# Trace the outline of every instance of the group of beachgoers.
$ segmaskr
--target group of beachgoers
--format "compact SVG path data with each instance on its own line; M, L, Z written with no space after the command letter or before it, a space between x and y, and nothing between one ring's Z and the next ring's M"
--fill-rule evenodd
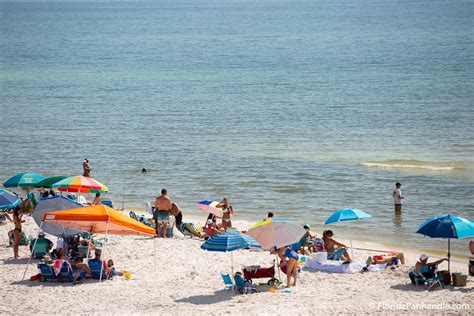
M174 227L186 236L207 239L230 230L235 230L232 224L232 216L234 216L234 210L228 198L225 197L213 207L222 210L221 223L217 222L218 218L215 214L210 213L201 229L190 223L183 222L183 214L181 208L171 200L166 189L162 189L160 195L156 198L150 213L154 214L152 220L142 216L140 220L156 229L156 237L169 238L173 236ZM272 253L277 254L280 259L279 267L287 276L287 287L295 286L297 281L298 262L302 256L308 256L316 252L327 252L327 260L340 260L347 264L353 262L348 251L349 247L335 239L333 231L327 229L320 235L311 230L311 226L307 224L303 226L306 232L298 243L271 250ZM53 243L45 238L44 234L40 234L34 242L47 243L47 257L56 260L52 266L61 266L65 262L71 265L78 274L89 277L93 274L89 265L83 263L84 259L90 256L90 252L78 254L78 245L87 246L88 251L95 251L95 258L88 260L100 260L101 252L92 241L92 235L90 238L79 235L71 238L58 239L57 247L53 250ZM10 217L8 213L1 214L15 224L11 235L15 260L19 258L18 251L22 234L23 214L32 212L27 197L22 204L14 209ZM367 271L369 266L382 264L394 267L405 263L405 257L402 252L391 251L386 253L378 254L368 257L363 271ZM422 254L415 267L415 271L421 271L425 266L434 267L448 258L428 263L428 255ZM112 263L103 261L103 268L107 277L115 270ZM97 205L103 202L98 192L92 202L85 201L83 205ZM56 194L51 190L44 190L40 193L43 199ZM87 161L84 161L84 174L91 171ZM273 218L274 214L269 211L265 220ZM470 248L474 255L474 243L471 241ZM393 195L401 195L398 191ZM32 242L30 248L33 253Z

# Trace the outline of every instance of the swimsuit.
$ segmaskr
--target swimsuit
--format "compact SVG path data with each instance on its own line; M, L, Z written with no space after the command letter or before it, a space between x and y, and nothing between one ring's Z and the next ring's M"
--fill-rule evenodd
M290 248L287 248L284 253L285 257L289 258L290 259L298 260L299 259L298 255L295 251Z

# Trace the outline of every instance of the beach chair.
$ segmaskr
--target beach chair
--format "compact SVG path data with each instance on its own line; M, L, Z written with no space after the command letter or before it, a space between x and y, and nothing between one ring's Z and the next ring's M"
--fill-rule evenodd
M28 245L29 241L24 231L23 233L22 231L21 236L21 237L19 245L21 246ZM14 230L12 230L8 232L9 241L9 245L12 246L13 246L14 242Z
M101 275L101 268L103 264L104 266L104 261L94 259L90 259L88 262L89 268L90 268L92 273L91 277L94 279L103 280L111 278L114 275L111 272L108 276L106 272L105 265L102 269L102 278Z
M230 290L235 290L235 287L229 274L225 274L221 273L221 276L223 280L225 285L225 289L227 290L232 289Z
M45 257L48 252L48 240L47 240L43 238L37 238L39 239L34 240L36 239L31 240L30 245L30 250L34 259L40 259ZM33 248L34 245L34 250Z
M440 276L436 276L437 266L433 266L426 265L421 270L417 271L413 269L409 275L412 282L417 285L424 285L428 291L436 286L443 288L444 277Z
M75 282L80 281L86 278L86 274L85 271L80 271L74 272L72 268L72 267L68 261L64 261L61 267L60 273L57 275L59 282L67 281L65 282Z
M242 294L255 293L257 292L256 286L245 282L245 280L240 276L234 275L235 288L238 292Z
M45 263L39 263L37 266L38 269L41 274L41 278L40 281L44 282L51 281L58 282L58 279L54 273L54 272L51 266Z

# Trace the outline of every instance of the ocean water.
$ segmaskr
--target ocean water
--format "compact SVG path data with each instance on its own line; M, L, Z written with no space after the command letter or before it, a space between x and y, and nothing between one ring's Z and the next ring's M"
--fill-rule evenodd
M432 216L450 213L474 220L474 35L474 1L404 1L382 0L328 1L260 1L162 0L147 2L0 2L0 51L1 181L18 172L39 172L49 176L81 174L83 158L90 159L93 177L107 185L114 204L140 209L164 187L186 213L200 214L195 202L227 196L235 206L237 219L256 221L263 219L268 211L312 225L317 232L329 227L339 236L347 236L346 225L322 225L331 212L343 208L359 208L372 214L374 219L350 224L352 232L361 238L411 247L444 250L448 242L426 238L414 233L420 224ZM402 216L394 216L392 194L395 181L400 181L406 198ZM467 254L467 240L452 241L456 254ZM141 168L148 168L148 175L140 175Z

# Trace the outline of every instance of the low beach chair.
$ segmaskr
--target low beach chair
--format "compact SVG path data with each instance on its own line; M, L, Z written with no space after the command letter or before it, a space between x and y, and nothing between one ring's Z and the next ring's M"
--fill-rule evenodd
M45 257L48 252L48 241L45 239L38 238L40 239L32 239L30 243L30 250L34 259L40 259Z
M436 286L443 288L444 277L440 276L436 276L437 266L424 266L421 270L417 271L413 269L409 275L412 282L417 285L424 285L428 291Z
M225 289L228 290L228 289L235 290L235 287L229 274L225 274L221 273L221 276L223 280L225 285Z
M61 270L58 276L59 282L65 281L68 282L75 282L80 281L86 278L86 274L85 271L78 271L74 272L72 268L72 267L68 261L64 261L62 265Z
M58 279L54 273L54 272L51 266L45 263L39 263L37 266L38 269L41 274L41 278L40 280L44 282L49 281L59 282L58 281Z
M242 294L255 293L257 292L257 290L256 286L245 282L245 280L240 276L235 275L234 277L235 287L238 292Z

